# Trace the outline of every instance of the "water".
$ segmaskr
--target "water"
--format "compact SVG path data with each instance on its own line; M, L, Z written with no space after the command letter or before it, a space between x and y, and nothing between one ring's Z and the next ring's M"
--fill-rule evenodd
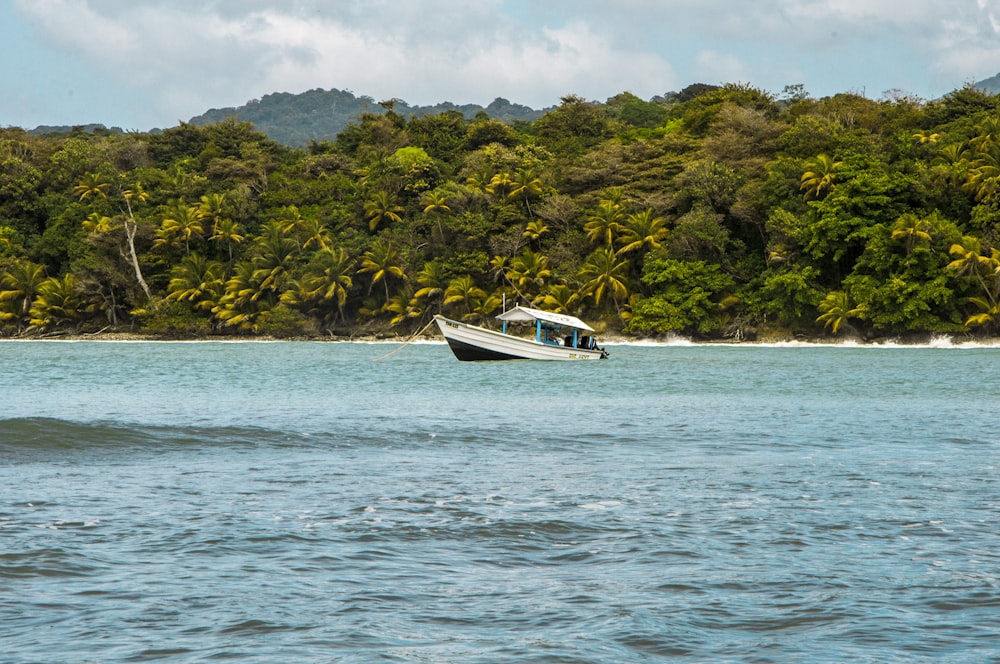
M2 342L0 351L0 662L274 661L329 662L1000 662L1000 441L995 414L1000 398L997 348L613 347L611 360L595 363L458 363L442 344L413 345L377 363L394 346L341 343L224 343Z

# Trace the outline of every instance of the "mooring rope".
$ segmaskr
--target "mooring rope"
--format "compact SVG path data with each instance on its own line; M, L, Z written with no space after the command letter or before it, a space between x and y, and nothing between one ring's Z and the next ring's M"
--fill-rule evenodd
M392 351L372 360L373 362L379 362L397 353L414 341L417 337L421 335L436 322L433 318L430 322L417 332L410 337L407 341L397 348Z

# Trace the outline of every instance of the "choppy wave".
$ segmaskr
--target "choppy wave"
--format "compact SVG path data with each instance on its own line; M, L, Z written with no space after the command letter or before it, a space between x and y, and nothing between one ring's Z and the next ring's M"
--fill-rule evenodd
M310 443L311 439L308 435L250 427L161 426L115 422L77 422L51 418L35 417L0 420L0 453L8 458L16 454L98 450L133 450L151 452L206 446L257 447L264 445L279 446L297 446Z

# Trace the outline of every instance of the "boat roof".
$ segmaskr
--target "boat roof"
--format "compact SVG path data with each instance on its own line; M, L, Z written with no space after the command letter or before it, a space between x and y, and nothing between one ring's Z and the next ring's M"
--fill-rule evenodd
M497 319L506 321L517 322L529 322L537 320L550 323L561 326L569 327L589 331L594 331L594 329L576 317L562 314L554 313L522 306L517 306L497 316Z

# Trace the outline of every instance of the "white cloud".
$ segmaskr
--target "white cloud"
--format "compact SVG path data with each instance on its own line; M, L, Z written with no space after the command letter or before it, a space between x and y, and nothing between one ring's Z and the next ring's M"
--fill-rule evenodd
M698 53L695 58L693 72L699 81L715 84L734 83L738 82L747 83L752 83L747 66L741 59L735 56L710 50L706 50Z
M616 49L608 39L580 21L558 27L522 26L500 13L498 2L470 4L451 0L417 3L366 3L363 11L352 3L311 2L287 7L268 2L199 4L179 2L150 2L135 4L118 0L20 0L21 11L33 18L46 34L64 48L94 63L104 74L148 92L166 114L184 119L209 107L234 104L275 91L296 92L317 87L338 87L381 98L400 97L413 104L445 101L489 103L497 95L538 107L556 103L561 95L572 92L599 98L628 88L645 97L664 92L679 84L675 72L663 58L653 53Z
M917 85L943 93L973 77L982 78L1000 71L1000 7L997 0L774 0L735 3L730 0L553 0L543 3L506 0L328 0L143 0L15 0L17 9L51 45L87 63L98 77L116 81L123 93L146 99L168 123L217 106L236 105L271 92L338 87L377 98L398 97L416 105L441 101L487 103L497 96L538 107L553 104L570 92L598 100L625 90L646 98L698 82L745 82L778 91L785 84L803 82L813 93L826 94L866 86L874 90Z

